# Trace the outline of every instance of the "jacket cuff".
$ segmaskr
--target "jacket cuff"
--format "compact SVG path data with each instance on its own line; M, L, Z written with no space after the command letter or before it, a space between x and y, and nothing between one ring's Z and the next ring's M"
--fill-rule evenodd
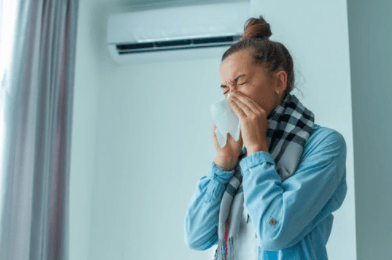
M224 184L228 183L233 175L234 175L235 171L236 168L235 168L231 171L222 171L224 170L220 167L218 165L217 167L213 161L212 163L209 170L207 174L207 176L220 182Z
M252 154L242 159L240 163L241 169L241 174L243 175L244 172L251 168L263 163L267 162L273 164L275 164L275 162L272 156L269 152L261 151L253 153Z

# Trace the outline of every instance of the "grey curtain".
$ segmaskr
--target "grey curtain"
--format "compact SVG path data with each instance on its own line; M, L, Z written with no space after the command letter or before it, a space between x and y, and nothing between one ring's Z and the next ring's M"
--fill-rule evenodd
M0 57L2 64L6 64L0 72L1 82L0 112L1 116L0 125L0 157L0 259L5 260L68 260L70 153L72 118L77 19L79 0L1 0L1 48L6 48L6 42L12 41L12 48L8 50L10 60ZM4 20L5 14L15 13L15 20ZM6 28L13 28L13 34L4 34Z

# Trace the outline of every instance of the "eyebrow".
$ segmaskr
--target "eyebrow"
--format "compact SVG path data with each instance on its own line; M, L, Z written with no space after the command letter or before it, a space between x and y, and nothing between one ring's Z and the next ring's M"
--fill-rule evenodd
M235 82L239 80L238 79L241 77L246 75L242 74L240 75L236 78L234 80ZM228 86L224 85L221 85L221 88L225 88Z

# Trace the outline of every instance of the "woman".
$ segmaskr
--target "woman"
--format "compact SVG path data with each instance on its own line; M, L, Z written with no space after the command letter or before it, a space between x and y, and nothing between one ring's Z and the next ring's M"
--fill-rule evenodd
M293 60L287 49L281 43L268 40L272 34L269 25L260 15L259 19L251 18L247 21L243 37L239 42L233 45L224 53L220 70L223 94L228 97L230 106L240 120L241 130L240 138L237 142L229 135L225 146L220 148L215 133L215 123L212 129L212 136L217 155L206 174L199 181L186 213L184 225L185 234L184 238L188 247L197 250L205 250L218 244L214 259L260 260L265 259L328 259L326 245L332 228L333 214L342 204L347 193L346 178L346 144L342 135L335 130L314 124L314 114L303 105L291 92L294 85Z

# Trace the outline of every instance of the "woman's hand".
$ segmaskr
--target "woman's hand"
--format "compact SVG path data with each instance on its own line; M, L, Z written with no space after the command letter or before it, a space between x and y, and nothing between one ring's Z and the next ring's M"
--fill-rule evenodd
M246 96L239 92L235 92L230 95L229 100L229 104L239 119L241 127L241 136L243 140L245 146L249 155L253 151L263 150L268 149L267 140L266 136L269 124L268 125L267 115L266 111L262 108L252 99Z
M222 149L219 144L215 133L216 127L214 123L213 122L212 132L212 136L214 144L214 146L217 152L217 157L223 160L231 161L235 163L238 159L240 153L242 149L243 144L243 140L240 134L240 137L238 141L235 141L231 135L227 133L227 139L226 144Z

